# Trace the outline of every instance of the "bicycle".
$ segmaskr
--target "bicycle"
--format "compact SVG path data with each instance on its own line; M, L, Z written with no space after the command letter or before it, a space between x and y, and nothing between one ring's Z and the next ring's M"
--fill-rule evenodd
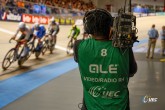
M43 45L42 55L43 53L43 56L48 49L52 55L54 48L54 47L56 43L56 40L53 38L52 37L50 34L48 35L47 36L44 40Z
M3 70L7 70L5 69L9 68L10 65L16 61L18 61L18 65L21 66L22 66L22 65L26 60L27 62L28 56L28 54L23 56L21 56L25 47L25 46L22 47L20 51L20 54L19 52L19 48L20 48L22 44L25 44L22 42L18 42L15 40L17 43L14 48L12 48L8 51L3 60L2 65ZM11 39L10 39L9 42L10 43L12 42L10 41L14 39Z
M68 55L72 54L73 52L74 41L75 39L74 40L75 31L72 31L71 36L71 38L67 45L66 51Z
M30 57L32 53L35 53L35 57L38 59L40 55L43 51L43 44L41 43L40 45L38 42L36 48L35 46L35 42L36 38L35 38L32 40L33 41L28 43L29 51L29 56L27 57Z

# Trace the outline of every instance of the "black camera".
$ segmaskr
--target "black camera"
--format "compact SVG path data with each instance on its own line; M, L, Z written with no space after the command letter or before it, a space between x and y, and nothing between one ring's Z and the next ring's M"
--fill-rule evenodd
M123 9L119 9L118 14L118 16L114 18L113 27L113 31L112 38L113 46L115 47L124 48L133 47L134 42L138 42L137 39L138 37L136 35L138 31L136 27L136 16L134 16L131 12L125 13Z

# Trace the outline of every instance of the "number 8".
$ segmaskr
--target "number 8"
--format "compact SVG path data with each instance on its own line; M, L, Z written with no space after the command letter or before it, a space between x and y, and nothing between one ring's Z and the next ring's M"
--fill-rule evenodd
M107 56L107 49L102 49L101 52L101 56Z

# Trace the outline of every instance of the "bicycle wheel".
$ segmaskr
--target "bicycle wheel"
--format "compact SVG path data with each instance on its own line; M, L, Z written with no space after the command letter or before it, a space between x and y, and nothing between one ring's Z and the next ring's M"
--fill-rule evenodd
M67 51L66 49L67 54L71 54L72 52L73 44L70 40L67 46Z
M18 65L21 67L25 61L27 61L30 56L28 55L30 54L24 55L26 56L21 56L23 52L25 47L23 48L22 49L19 55L18 61Z
M23 57L20 57L18 61L18 66L19 64L20 68L27 59L27 56Z
M38 59L40 55L43 50L43 44L37 44L36 48L35 49L35 57Z
M29 53L27 57L28 60L29 58L32 54L34 50L34 45L31 43L28 44L29 49Z
M17 49L13 48L9 50L5 56L2 63L2 67L5 71L11 64L11 63L15 61L16 57L16 50Z
M35 57L38 59L41 53L41 51L36 51L35 53Z
M49 47L51 48L49 48L51 55L53 52L56 41L50 41L50 46Z
M42 54L43 56L46 52L48 48L48 43L46 41L43 45L42 50Z
M38 59L42 51L42 49L39 49L35 51L35 57Z

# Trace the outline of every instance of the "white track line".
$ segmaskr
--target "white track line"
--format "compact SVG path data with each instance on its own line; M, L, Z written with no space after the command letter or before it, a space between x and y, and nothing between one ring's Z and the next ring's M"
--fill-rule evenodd
M0 31L11 35L14 35L15 33L11 31L5 30L7 29L0 28ZM57 45L54 47L60 50L66 51L66 48L62 47L58 45ZM19 35L20 37L20 34Z
M15 33L10 31L9 31L2 28L0 28L0 31L6 33L11 34L9 35L13 35Z

